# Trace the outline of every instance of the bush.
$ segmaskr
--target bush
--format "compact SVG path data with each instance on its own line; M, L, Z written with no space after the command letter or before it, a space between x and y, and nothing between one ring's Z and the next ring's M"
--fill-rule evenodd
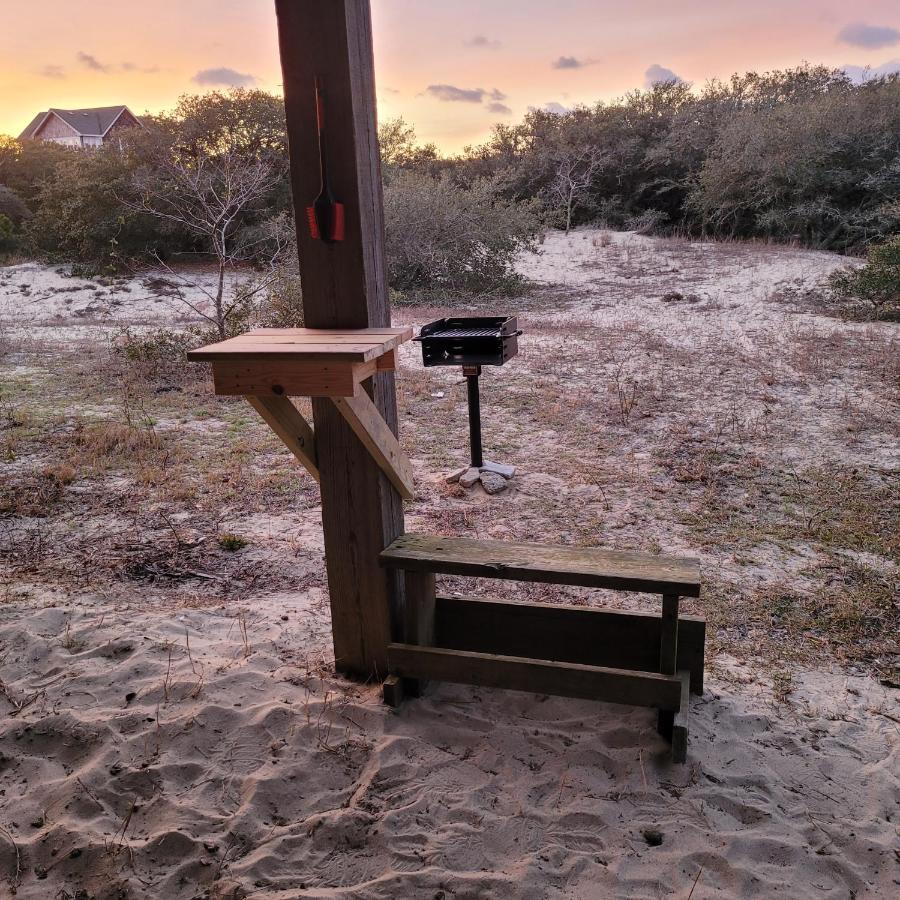
M85 264L90 272L112 271L129 259L160 245L160 232L154 222L123 207L121 200L130 191L134 159L112 144L88 152L68 151L59 161L48 178L43 182L34 199L34 214L26 225L27 246L33 252L48 259Z
M539 228L536 203L503 199L494 180L478 179L469 187L461 186L447 174L437 177L414 171L399 171L392 174L385 187L386 252L389 282L393 289L410 298L438 293L453 295L465 293L508 293L521 285L513 269L514 255L532 244Z
M872 312L876 318L900 314L900 236L895 236L886 242L869 248L866 265L861 268L848 268L835 273L831 276L831 286L837 297L853 299L869 304Z

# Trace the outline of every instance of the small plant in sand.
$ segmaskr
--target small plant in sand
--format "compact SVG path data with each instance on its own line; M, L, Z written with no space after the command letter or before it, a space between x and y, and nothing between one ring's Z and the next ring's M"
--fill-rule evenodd
M793 683L792 674L789 670L784 669L773 672L772 677L773 693L778 703L786 703L790 694L793 692Z
M236 552L246 547L248 542L240 536L230 532L227 532L219 535L218 540L219 546L224 550L228 552Z

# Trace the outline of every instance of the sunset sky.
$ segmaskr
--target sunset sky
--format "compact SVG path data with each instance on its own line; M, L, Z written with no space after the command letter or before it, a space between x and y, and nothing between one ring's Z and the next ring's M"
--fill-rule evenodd
M792 66L802 62L900 71L900 8L896 0L868 0L849 4L844 0L728 0L621 0L373 0L380 116L402 115L416 127L422 140L433 140L447 152L484 138L495 121L515 122L531 106L559 108L614 97L657 78L676 76L695 83L741 71ZM169 108L180 94L243 84L278 92L280 79L273 0L158 0L138 3L115 0L3 0L0 39L0 133L18 134L36 113L51 106L69 108L125 103L136 113Z

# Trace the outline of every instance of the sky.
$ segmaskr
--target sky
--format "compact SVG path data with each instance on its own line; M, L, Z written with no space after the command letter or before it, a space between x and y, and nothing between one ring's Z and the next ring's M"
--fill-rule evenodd
M516 122L531 106L562 110L577 104L612 99L632 89L675 77L697 84L735 72L790 67L805 61L845 68L858 78L865 66L875 71L900 70L900 3L887 0L699 0L372 0L380 118L402 116L415 126L422 141L434 141L446 153L486 139L494 122ZM279 92L280 76L273 0L156 0L152 3L111 0L0 0L0 133L18 134L35 114L50 107L70 108L126 104L136 113L169 109L180 95L245 84Z

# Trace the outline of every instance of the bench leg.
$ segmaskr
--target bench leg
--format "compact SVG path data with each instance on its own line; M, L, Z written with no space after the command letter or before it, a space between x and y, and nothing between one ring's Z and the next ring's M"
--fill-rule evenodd
M395 709L402 704L404 694L403 687L403 680L399 677L395 675L389 675L382 684L382 694L384 704Z
M676 670L678 627L678 615L679 599L678 595L663 595L661 631L660 636L660 657L659 670L661 674L674 675ZM675 713L668 710L659 710L658 715L657 731L667 740L672 740L673 728Z
M686 763L688 736L688 726L690 695L690 672L683 670L678 672L682 685L680 707L678 712L674 714L671 737L672 753L672 761L679 764Z
M405 643L420 646L434 646L435 594L435 578L434 573L405 571L406 608L404 613L403 638ZM420 679L404 678L403 683L403 691L406 696L420 697L428 682Z

